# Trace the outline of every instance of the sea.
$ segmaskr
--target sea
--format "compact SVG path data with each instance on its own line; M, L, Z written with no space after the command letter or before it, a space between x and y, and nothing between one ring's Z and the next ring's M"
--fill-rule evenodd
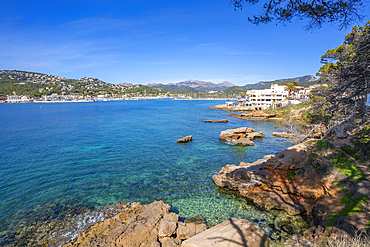
M269 154L273 154L293 145L290 140L273 136L275 122L255 122L227 116L227 111L209 109L212 105L225 103L223 101L201 100L181 100L161 99L159 100L116 101L85 103L28 103L0 104L0 246L59 246L73 239L87 227L114 214L116 206L123 202L139 202L145 205L159 199L171 205L171 211L177 213L182 220L200 215L205 218L209 227L213 226L231 217L247 219L257 224L272 238L279 240L301 232L309 226L301 216L291 216L281 211L275 210L267 212L240 196L237 192L220 188L213 183L212 175L228 164L238 164L242 162L253 162ZM221 131L239 127L250 127L265 134L265 138L255 140L255 146L236 146L218 139ZM176 143L177 138L193 135L193 141L188 143ZM203 120L218 120L227 119L228 123L204 123Z

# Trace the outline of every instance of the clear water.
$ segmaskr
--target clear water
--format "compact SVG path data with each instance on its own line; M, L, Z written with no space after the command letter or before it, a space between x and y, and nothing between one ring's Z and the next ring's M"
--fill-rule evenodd
M249 219L257 223L271 236L279 232L278 227L284 222L290 223L298 231L305 225L300 217L291 217L279 211L268 212L260 211L233 192L219 189L212 181L212 174L227 164L237 164L242 161L252 162L268 154L273 154L292 145L289 140L273 137L274 123L268 122L252 122L226 116L227 112L209 109L210 106L223 103L219 101L193 101L148 100L144 101L129 101L51 104L0 104L0 245L30 245L29 238L38 239L33 245L41 245L46 238L48 245L57 245L73 236L64 229L74 226L64 225L68 221L83 228L87 223L102 219L94 216L103 205L112 204L121 201L147 203L157 200L162 200L172 206L172 210L184 218L203 215L211 226L232 217ZM222 130L238 127L251 127L258 131L262 131L267 136L260 140L256 140L253 147L229 146L217 138ZM190 143L180 144L175 140L187 135L193 135L194 141ZM202 123L206 119L228 119L229 123ZM64 231L62 239L49 240L55 235ZM81 220L82 215L90 215L94 220Z

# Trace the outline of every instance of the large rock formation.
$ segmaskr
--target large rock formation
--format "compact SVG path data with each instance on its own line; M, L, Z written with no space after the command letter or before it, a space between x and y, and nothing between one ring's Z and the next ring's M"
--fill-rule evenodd
M305 212L310 212L319 198L330 190L331 185L331 181L326 181L325 179L305 174L296 174L296 172L305 166L308 162L308 147L304 144L299 144L273 155L269 155L253 163L246 163L242 162L239 166L233 165L228 165L221 169L218 174L213 175L213 179L216 184L221 187L226 187L233 190L238 190L242 196L252 199L256 204L260 205L269 210L274 208L284 210L293 216Z
M170 205L166 204L161 201L156 201L147 205L142 205L139 203L126 203L126 209L114 216L96 224L82 234L77 237L74 241L63 246L68 247L76 246L83 247L87 247L98 246L103 247L107 246L134 247L159 247L180 246L182 241L187 239L207 229L205 224L199 224L178 222L179 216L174 213L170 213Z
M240 127L242 128L233 129L229 129L221 132L219 139L235 144L238 144L246 146L254 146L254 144L253 140L257 138L263 138L265 135L261 132L255 132L255 130L251 128L245 127Z

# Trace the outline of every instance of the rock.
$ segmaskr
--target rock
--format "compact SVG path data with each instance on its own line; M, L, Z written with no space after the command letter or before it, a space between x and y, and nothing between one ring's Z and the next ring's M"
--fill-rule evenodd
M272 135L275 136L285 138L293 138L294 136L295 135L284 132L273 132Z
M162 222L163 218L169 214L170 206L161 201L157 201L147 205L142 205L139 203L132 203L130 207L114 216L96 224L71 242L63 246L77 246L82 247L99 246L103 247L108 246L137 247L151 246L156 247L160 245L157 241L159 233L159 227L162 225L171 227L171 224L177 224L169 221Z
M221 120L205 120L202 122L209 123L226 123L229 121L227 119L223 119Z
M169 237L175 232L177 225L177 223L176 222L172 222L164 220L162 220L159 230L159 232L158 236L161 237Z
M258 111L254 110L250 113L236 114L230 114L227 116L231 116L247 120L261 120L272 119L276 117L276 114L274 113L265 113L261 111ZM252 110L254 108L249 108L249 110ZM277 120L280 120L278 117Z
M210 109L224 110L231 111L251 111L255 109L255 107L251 106L228 106L225 104L221 105L211 106Z
M178 215L175 213L171 213L164 215L163 220L172 222L176 222L177 223L179 219L179 215Z
M181 143L189 142L193 141L192 135L188 136L178 139L176 142Z
M178 222L179 215L173 213L169 213L171 207L161 201L157 201L147 205L142 205L139 203L124 204L127 206L116 213L117 215L97 223L78 236L75 240L62 246L67 247L97 247L95 246L106 247L116 246L125 247L174 247L181 246L182 240L187 239L207 229L206 224L203 223L199 224ZM195 220L205 222L205 218L194 217Z
M145 242L140 245L140 247L161 247L160 244L157 240L153 240L149 242Z
M189 218L184 221L185 223L189 223L202 224L202 223L205 224L206 222L205 218L203 216L199 215L197 216L196 216Z
M296 215L305 212L310 213L321 195L325 194L326 190L329 186L318 178L314 176L306 177L302 174L297 176L295 171L300 169L308 163L308 157L304 155L308 146L302 144L298 144L274 155L266 156L264 158L253 163L243 163L239 166L233 165L228 165L221 169L218 174L213 175L213 179L216 185L239 191L240 195L249 198L255 203L263 207L268 210L273 209L278 209L283 210L292 215Z
M252 113L247 116L251 117L262 118L267 118L274 117L277 115L274 113L270 113L272 114L266 113L265 113L262 111L252 111Z
M311 227L305 231L303 232L303 236L307 239L314 239L315 229L316 231L316 226L313 226Z
M206 230L207 230L207 225L204 223L200 223L202 224L196 224L196 234L198 234Z
M254 146L254 142L249 139L240 139L234 142L237 144L240 144L244 146Z
M184 223L180 222L178 223L177 234L177 238L181 239L182 240L187 239L195 235L196 233L196 225L193 223Z
M229 129L221 132L219 139L228 141L229 142L246 146L253 146L254 144L253 140L257 138L263 138L265 135L261 132L254 132L254 129L246 127L240 127L242 128L233 129Z
M228 247L246 246L251 247L258 247L267 245L272 243L270 239L258 226L251 222L247 220L243 219L237 219L231 218L209 229L186 240L182 243L181 247L207 247L211 246Z
M162 247L178 247L181 243L181 241L178 241L178 242L174 239L169 238L165 238L165 239L160 240L161 244Z

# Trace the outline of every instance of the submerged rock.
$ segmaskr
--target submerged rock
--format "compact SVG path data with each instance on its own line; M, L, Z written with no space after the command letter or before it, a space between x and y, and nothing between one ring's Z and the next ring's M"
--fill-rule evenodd
M255 130L251 128L245 127L240 127L242 128L233 129L229 129L221 132L219 139L227 141L235 144L239 144L245 146L254 146L254 142L252 141L258 138L263 138L265 135L261 132L255 132Z

